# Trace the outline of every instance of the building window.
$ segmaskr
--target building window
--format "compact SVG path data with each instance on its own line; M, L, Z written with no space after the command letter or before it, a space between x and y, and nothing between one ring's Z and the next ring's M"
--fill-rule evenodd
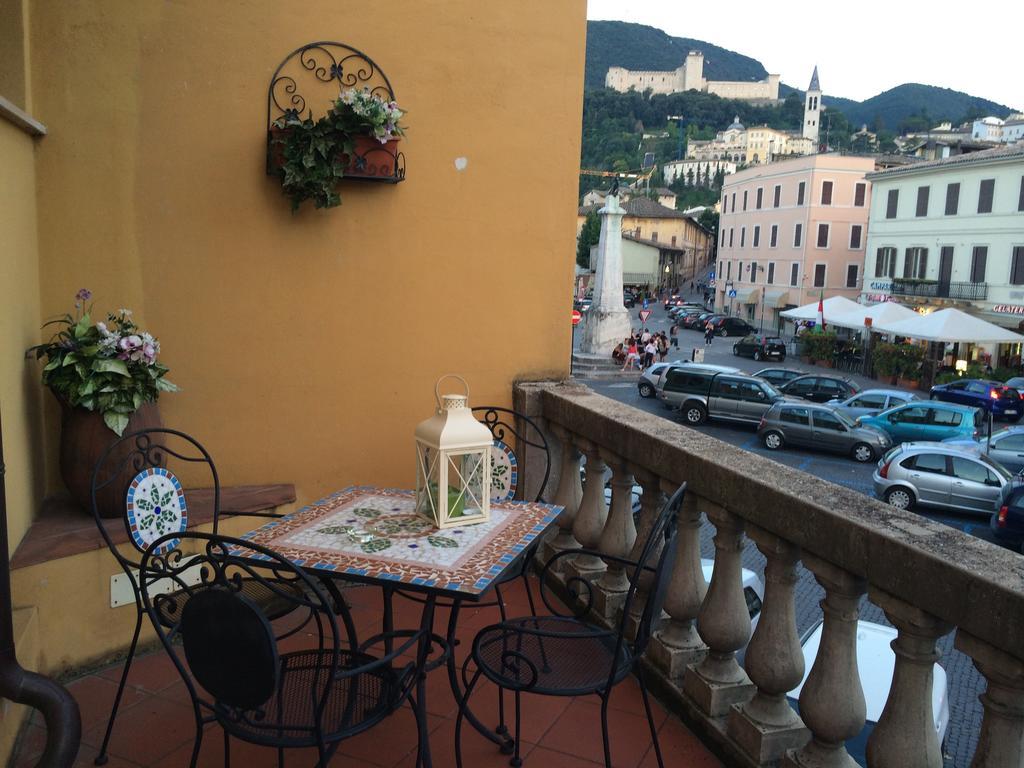
M854 206L857 207L864 207L866 196L866 183L861 182L855 185Z
M727 262L726 267L727 271L726 278L727 280L731 279L732 266L732 262L730 261L731 262Z
M928 207L930 187L926 186L918 187L917 194L916 210L915 215L918 217L926 217L928 213Z
M742 211L746 211L748 204L748 191L744 189L742 199Z
M737 281L743 281L743 261L738 261L737 264Z
M658 240L658 235L657 231L653 231L651 237L651 241L653 242L657 242Z
M731 212L734 213L736 209L736 194L737 193L733 192L731 198Z
M1024 176L1022 176L1021 181L1019 196L1018 205L1018 212L1024 212Z
M758 187L756 191L756 209L758 210L762 209L763 199L763 188Z
M759 248L760 234L760 225L755 225L753 229L753 235L752 248Z
M793 288L798 285L799 268L799 263L791 263L791 271L790 284Z
M862 232L862 225L856 224L850 226L850 244L849 246L851 250L857 250L861 248Z
M833 187L833 181L823 181L821 191L821 205L832 205Z
M777 248L778 230L778 224L772 224L770 231L770 248Z
M972 253L972 257L970 277L972 283L984 283L987 263L987 246L975 246Z
M805 191L805 186L806 182L800 181L798 186L797 205L801 207L804 203Z
M780 208L781 196L781 185L777 185L774 187L773 208ZM1022 201L1024 201L1024 178L1022 178Z
M774 284L775 262L769 262L767 272L767 278L766 282L769 284Z
M896 248L890 247L881 247L877 249L876 256L875 277L894 277L897 254Z
M741 226L740 248L744 248L745 246L745 234L746 228L744 225L742 228Z
M979 214L984 213L991 213L993 203L995 179L983 179L980 184L978 208L977 211Z
M732 248L734 244L734 228L730 226L729 233L729 247Z
M721 277L723 274L723 262L721 259L718 264L718 277Z
M1012 254L1011 267L1010 283L1014 285L1020 285L1024 284L1024 247L1018 246L1013 248Z
M793 246L797 248L801 247L802 243L802 223L796 223L794 230L794 239Z
M816 246L818 248L829 248L830 225L826 223L818 223Z
M678 236L675 235L671 236L671 246L675 246L677 241L677 237Z
M758 264L752 261L748 268L750 275L750 283L756 283L756 279L758 268Z
M887 200L886 217L888 219L895 219L897 216L899 189L893 189L888 192Z
M960 183L951 183L947 185L944 214L948 216L958 214L958 207L960 188Z
M846 288L856 288L858 285L858 274L859 270L858 265L854 264L847 265L846 284Z
M825 287L826 269L826 264L815 264L814 268L813 287L820 288Z
M720 247L725 247L726 230L723 228L721 232L721 240Z
M905 250L905 257L903 275L903 279L917 279L921 280L925 279L927 268L927 263L928 249L919 247L910 247Z

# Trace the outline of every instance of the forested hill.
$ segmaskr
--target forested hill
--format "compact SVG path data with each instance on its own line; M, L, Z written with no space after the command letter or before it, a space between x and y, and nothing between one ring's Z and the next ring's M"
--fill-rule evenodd
M586 54L585 85L587 89L602 89L607 70L611 65L641 70L673 70L679 67L689 50L702 50L705 56L704 77L713 80L760 80L768 73L759 61L704 41L670 36L655 27L618 21L588 21L588 36ZM826 89L822 102L843 113L853 126L864 124L877 129L897 130L911 118L917 122L934 124L946 119L957 123L979 116L991 114L1003 117L1012 111L1010 107L950 89L913 83L903 84L862 102L828 95L828 72L823 70L821 76ZM803 91L784 85L780 89L780 98L794 90ZM813 51L808 51L808 79L813 65Z

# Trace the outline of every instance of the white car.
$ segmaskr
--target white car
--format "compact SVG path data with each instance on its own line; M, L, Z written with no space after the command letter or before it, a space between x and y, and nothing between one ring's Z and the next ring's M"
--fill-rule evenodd
M866 723L860 734L846 742L846 749L859 765L866 766L867 739L880 718L888 696L895 664L895 654L889 645L897 636L897 631L890 627L866 621L858 621L857 634L857 666L866 703ZM949 721L949 704L946 673L939 664L935 664L933 672L932 704L935 729L940 746L944 740ZM791 706L798 710L797 700L811 670L821 642L823 625L820 621L803 639L802 646L805 665L804 680L788 694Z
M660 380L662 375L668 368L683 365L686 361L679 360L671 362L659 362L655 363L642 372L637 384L639 393L641 397L646 398L654 397Z

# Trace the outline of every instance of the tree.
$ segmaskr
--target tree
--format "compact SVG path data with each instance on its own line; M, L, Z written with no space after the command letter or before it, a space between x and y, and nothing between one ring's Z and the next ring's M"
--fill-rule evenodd
M787 95L782 105L780 118L783 125L779 127L782 127L795 130L802 126L803 118L803 99L798 92L794 91Z
M687 186L694 187L694 172L692 167L687 170Z
M583 268L590 268L590 249L599 242L601 224L599 215L596 210L591 210L587 214L582 228L578 237L576 263Z
M719 223L719 214L715 212L711 206L702 211L698 219L698 223L713 233L717 235Z

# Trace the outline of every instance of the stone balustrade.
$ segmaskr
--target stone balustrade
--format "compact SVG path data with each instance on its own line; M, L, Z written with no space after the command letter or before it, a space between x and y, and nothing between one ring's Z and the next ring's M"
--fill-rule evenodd
M544 424L556 452L547 497L564 506L556 534L546 539L540 557L582 544L615 555L635 553L665 495L685 480L689 487L680 518L677 556L661 621L648 650L647 666L658 674L659 689L731 765L853 766L843 742L862 731L866 709L857 666L857 623L862 596L881 608L898 633L892 644L896 659L888 700L866 748L870 768L938 768L944 763L933 724L931 688L938 639L954 630L956 648L970 656L988 685L980 700L985 712L971 768L1001 768L1024 763L1024 574L1022 557L937 523L726 444L669 420L605 398L576 383L523 383L514 388L515 408ZM818 654L799 695L800 716L788 705L785 695L803 679L804 665L795 618L794 587L801 564L824 589L822 634ZM591 581L600 620L616 621L624 574L596 558L578 558L555 577ZM766 558L764 600L756 629L751 636L740 558L747 536ZM698 534L705 518L715 529L715 566L710 585L704 583ZM644 489L635 528L629 510L633 483ZM612 502L606 505L603 486L611 469ZM744 648L744 665L736 660Z

